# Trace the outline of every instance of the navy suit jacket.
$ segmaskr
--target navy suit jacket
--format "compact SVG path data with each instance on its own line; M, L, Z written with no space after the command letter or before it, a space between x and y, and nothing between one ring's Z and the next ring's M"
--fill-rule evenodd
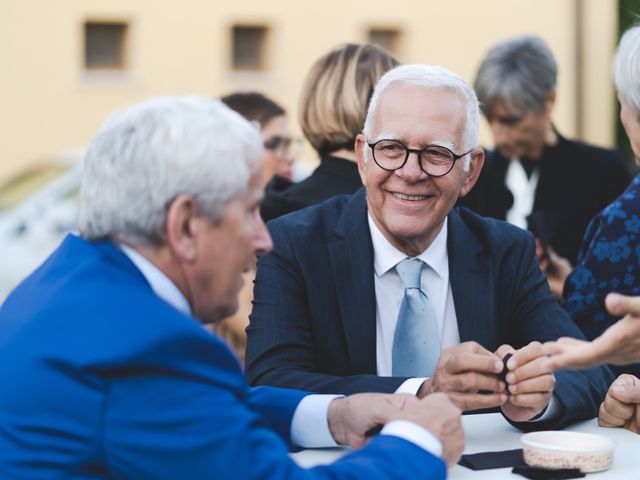
M373 250L367 218L366 192L362 189L352 196L340 196L323 203L277 219L268 224L274 243L273 251L259 260L254 291L254 306L247 332L246 374L250 383L326 392L395 391L407 378L376 376L376 306L373 263ZM448 253L451 285L461 342L474 340L493 352L504 342L519 348L535 340L543 342L563 336L584 337L551 294L535 257L533 238L528 232L500 221L481 217L463 208L455 208L448 217ZM551 424L544 422L522 425L521 429L559 427L573 420L594 417L614 375L605 366L583 372L558 372L555 393L565 408L563 415Z
M195 479L374 478L408 478L426 473L433 479L443 479L447 473L443 462L411 443L393 436L378 436L366 448L331 465L307 471L297 466L287 455L292 415L306 393L269 387L249 388L231 351L196 320L176 310L155 294L141 273L118 248L109 242L91 243L70 235L53 255L10 295L0 310L0 475L6 479L111 478Z

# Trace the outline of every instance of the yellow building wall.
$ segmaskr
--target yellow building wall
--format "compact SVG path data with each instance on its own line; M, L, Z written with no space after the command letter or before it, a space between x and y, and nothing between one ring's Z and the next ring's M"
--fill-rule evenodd
M291 0L248 1L192 0L0 0L0 181L30 165L87 144L109 111L153 95L196 94L216 96L238 90L261 90L288 108L295 127L299 90L312 61L340 42L365 40L368 27L395 27L403 31L399 57L404 63L432 63L446 66L471 81L486 48L508 36L527 33L538 34L549 43L560 65L558 100L554 118L562 133L604 145L613 144L614 98L608 70L616 40L617 2L598 0L397 0L393 2L374 0L313 1ZM87 20L128 20L130 32L128 58L131 67L126 73L92 74L83 71L83 23ZM258 23L270 26L267 72L239 73L230 70L230 27L235 23ZM484 145L492 144L485 125L480 136Z

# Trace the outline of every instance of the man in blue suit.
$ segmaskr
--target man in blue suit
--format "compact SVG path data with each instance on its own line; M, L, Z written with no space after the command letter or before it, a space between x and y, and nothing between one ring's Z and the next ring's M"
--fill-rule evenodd
M268 387L248 388L232 351L201 326L235 312L242 274L255 254L269 251L272 241L260 217L262 147L259 133L246 121L215 100L189 97L152 100L114 115L103 126L86 153L81 194L80 236L69 235L52 255L9 296L0 310L0 477L9 479L89 478L218 479L351 478L445 478L446 464L456 461L464 445L459 412L442 394L422 400L406 395L363 394L345 398ZM288 448L344 444L362 447L370 430L383 425L382 432L364 448L328 466L303 471L287 455Z
M564 336L581 336L578 330L552 296L535 258L533 238L524 230L453 207L457 200L471 190L483 166L484 152L477 145L479 110L476 95L465 81L442 67L411 65L390 70L378 83L371 100L363 132L356 141L359 170L365 188L350 197L342 196L269 223L275 249L258 262L246 360L249 383L308 389L319 392L408 392L421 396L442 390L462 409L500 408L505 417L522 429L558 428L574 420L594 417L613 374L604 367L584 372L558 372L556 376L545 366L540 342ZM419 265L417 273L407 275L406 266ZM413 286L405 279L413 274L415 279ZM501 375L506 354L506 371Z

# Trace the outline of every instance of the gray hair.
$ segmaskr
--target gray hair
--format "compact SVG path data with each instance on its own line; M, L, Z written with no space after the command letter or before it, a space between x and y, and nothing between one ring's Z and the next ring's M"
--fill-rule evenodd
M612 64L612 73L614 82L619 95L630 108L638 119L640 119L640 26L633 26L626 31L621 39Z
M80 198L79 231L83 237L90 240L107 239L123 241L132 244L159 245L163 244L166 211L173 199L180 194L192 194L203 212L215 221L219 219L228 203L247 189L252 169L260 164L262 156L262 144L259 133L251 124L217 100L194 96L155 98L112 114L103 125L85 153Z
M478 99L470 86L463 78L443 67L432 65L401 65L387 72L377 83L369 104L363 132L366 138L371 135L372 122L378 107L379 99L382 93L394 83L431 88L440 88L452 91L460 96L464 103L466 110L466 117L464 133L464 143L462 147L465 151L474 148L478 143L479 120L479 110ZM464 169L469 170L470 158L465 156ZM365 143L363 155L367 159L368 151Z
M510 113L523 113L529 111L535 111L542 112L550 93L555 89L557 77L557 64L550 49L541 38L534 36L519 36L500 43L491 48L479 67L474 84L483 112L486 116L491 115L489 109L495 100L499 100Z

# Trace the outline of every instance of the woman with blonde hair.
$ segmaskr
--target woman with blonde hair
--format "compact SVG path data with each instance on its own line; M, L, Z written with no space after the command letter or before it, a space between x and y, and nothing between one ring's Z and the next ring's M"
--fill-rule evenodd
M320 166L305 180L296 184L285 184L276 177L267 185L266 196L262 206L263 219L268 220L304 207L315 204L335 195L352 193L362 186L358 172L354 149L355 138L362 130L370 97L379 78L387 71L398 65L398 61L383 48L372 44L360 44L348 43L337 47L316 61L308 74L302 91L300 105L300 123L303 133L320 157Z

